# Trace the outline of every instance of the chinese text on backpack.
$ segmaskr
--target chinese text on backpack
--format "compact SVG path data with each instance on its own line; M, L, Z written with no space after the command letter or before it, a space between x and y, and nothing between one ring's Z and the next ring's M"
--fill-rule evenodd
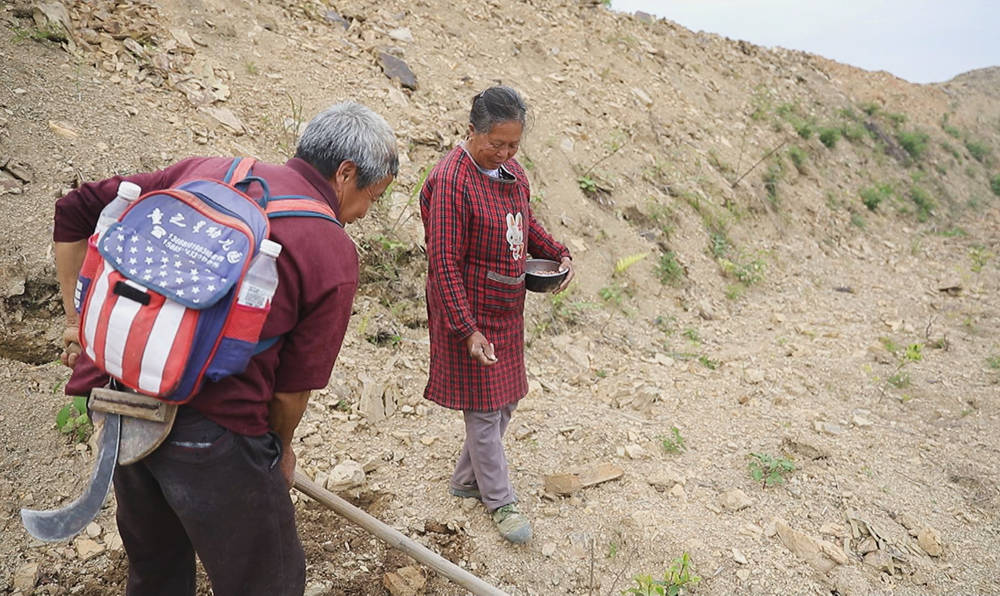
M236 303L240 284L269 229L269 218L290 216L321 217L339 224L328 204L305 196L270 197L266 181L249 175L254 159L235 159L224 180L189 180L174 188L150 192L137 199L102 237L91 236L77 289L81 346L95 364L127 387L171 403L186 403L196 394L205 378L214 381L243 371L254 354L270 342L257 342L270 306L255 308ZM255 181L265 189L260 202L248 196L244 190Z

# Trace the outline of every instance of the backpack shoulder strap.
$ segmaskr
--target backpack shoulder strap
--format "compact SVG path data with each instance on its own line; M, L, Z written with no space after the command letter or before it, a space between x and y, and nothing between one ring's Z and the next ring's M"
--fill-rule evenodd
M282 195L271 197L266 207L266 214L269 219L288 217L314 217L328 220L343 228L343 225L337 218L330 206L324 202L304 195Z
M235 158L232 162L229 169L223 179L223 182L231 184L242 181L249 176L257 160L253 158Z

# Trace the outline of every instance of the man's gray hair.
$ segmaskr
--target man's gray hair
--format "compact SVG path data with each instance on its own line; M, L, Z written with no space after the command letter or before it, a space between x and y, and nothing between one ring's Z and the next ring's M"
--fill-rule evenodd
M327 179L331 178L344 160L353 162L358 168L357 186L364 188L390 175L396 176L398 172L398 158L395 136L391 127L382 117L370 109L358 103L348 101L333 105L320 113L311 120L299 139L295 157L303 159L312 165Z

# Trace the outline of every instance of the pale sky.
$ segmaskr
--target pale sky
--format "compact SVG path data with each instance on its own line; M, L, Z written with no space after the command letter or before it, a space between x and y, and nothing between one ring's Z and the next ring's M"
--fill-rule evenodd
M707 31L769 47L777 46L805 51L870 70L886 70L897 76L916 83L941 82L963 72L987 66L1000 66L1000 0L612 0L612 9L625 12L642 11L667 18L694 31Z

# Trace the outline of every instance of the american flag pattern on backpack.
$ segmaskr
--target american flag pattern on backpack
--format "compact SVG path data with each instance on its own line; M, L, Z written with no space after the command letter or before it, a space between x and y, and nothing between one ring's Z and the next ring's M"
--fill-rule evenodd
M324 217L338 223L330 207L319 200L299 196L270 197L266 182L250 175L254 159L236 159L223 181L191 180L172 188L150 192L137 199L103 236L91 236L77 289L81 345L97 366L131 389L175 404L190 401L206 378L214 381L242 371L261 345L259 336L270 307L254 308L237 303L240 284L269 229L268 218L294 216ZM265 189L260 203L244 192L250 183L258 183Z

